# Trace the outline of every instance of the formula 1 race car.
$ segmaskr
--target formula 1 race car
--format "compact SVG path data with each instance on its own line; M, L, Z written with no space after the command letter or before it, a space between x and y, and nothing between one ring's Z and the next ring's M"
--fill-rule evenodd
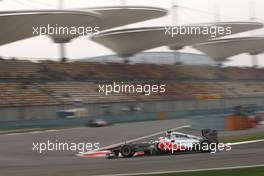
M103 127L107 126L112 125L111 123L105 120L99 119L90 119L86 124L86 126L93 127Z
M216 147L218 143L218 136L216 130L205 129L201 131L203 135L200 137L182 133L176 132L167 131L166 136L160 137L155 141L151 141L144 143L130 143L107 149L111 152L106 153L106 158L116 158L120 154L124 157L132 157L136 155L148 155L169 154L173 154L177 152L184 151L192 151L207 152L211 152L212 147ZM210 145L214 143L216 145Z

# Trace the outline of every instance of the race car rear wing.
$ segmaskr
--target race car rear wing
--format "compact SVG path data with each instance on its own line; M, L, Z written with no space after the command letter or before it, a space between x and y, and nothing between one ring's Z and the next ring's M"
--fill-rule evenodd
M216 130L208 129L203 129L202 131L201 129L202 136L208 140L210 142L218 143L218 132Z

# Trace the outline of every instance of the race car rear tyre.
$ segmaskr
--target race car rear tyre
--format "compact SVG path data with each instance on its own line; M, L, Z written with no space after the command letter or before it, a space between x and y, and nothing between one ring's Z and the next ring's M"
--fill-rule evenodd
M121 148L120 152L122 156L127 158L128 157L133 157L135 153L135 148L131 145L123 145Z
M205 140L201 142L201 152L206 153L207 152L211 152L210 146L210 142L207 140Z

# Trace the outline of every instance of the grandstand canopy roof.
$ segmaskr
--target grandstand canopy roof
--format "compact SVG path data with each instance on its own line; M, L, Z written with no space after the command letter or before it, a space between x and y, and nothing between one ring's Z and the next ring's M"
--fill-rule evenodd
M0 12L0 22L1 26L0 31L0 45L9 43L28 38L33 37L33 27L40 26L54 25L66 27L79 26L84 26L99 27L100 31L129 24L159 17L166 15L168 13L165 9L150 7L144 7L128 6L126 7L109 7L95 8L76 10L37 10L15 11L10 11ZM74 35L56 35L50 36L55 39L55 42L67 42L71 39L78 36Z
M205 43L197 44L193 46L196 49L201 51L206 54L210 57L216 60L224 60L229 57L243 53L255 54L259 54L264 52L264 37L242 37L240 38L233 38L223 39L213 40Z
M114 30L100 33L92 36L92 40L103 45L112 50L120 56L123 57L127 57L139 52L150 49L162 46L170 46L174 49L179 49L185 46L192 45L196 43L204 42L212 39L211 34L206 35L201 33L199 34L191 34L187 35L175 34L173 38L169 35L165 35L166 30L164 25L163 27L154 27L138 28L118 30ZM231 27L232 31L232 34L243 32L256 29L263 27L263 23L251 22L218 22L216 23L196 24L190 25L186 25L186 27L194 26L202 29L206 26L214 26ZM226 33L222 35L216 35L216 37L222 37L226 35Z
M103 29L108 29L134 23L144 21L161 17L166 15L169 12L165 9L155 7L135 6L117 6L115 7L108 7L88 8L82 8L78 10L85 11L92 11L97 13L101 15L100 16L101 20L96 22L98 26Z

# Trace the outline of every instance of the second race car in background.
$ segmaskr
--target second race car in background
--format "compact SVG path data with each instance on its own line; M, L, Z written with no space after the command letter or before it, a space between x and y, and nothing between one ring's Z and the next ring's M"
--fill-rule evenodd
M105 120L99 119L90 119L86 124L86 126L93 127L103 127L108 126L113 124Z

